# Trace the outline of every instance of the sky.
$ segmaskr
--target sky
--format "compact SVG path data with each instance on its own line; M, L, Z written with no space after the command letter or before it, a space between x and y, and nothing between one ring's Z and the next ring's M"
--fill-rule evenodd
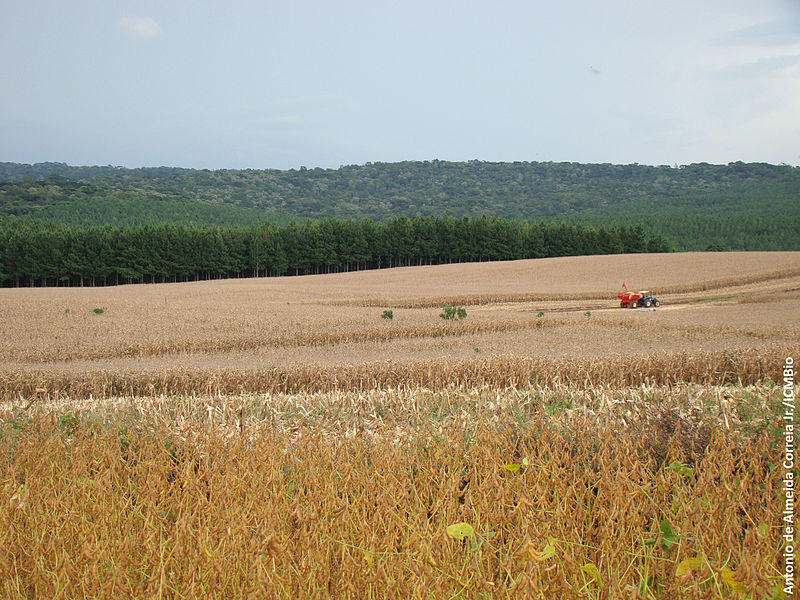
M4 3L0 32L0 161L32 163L50 161L79 165L172 166L199 168L336 168L342 165L415 160L554 161L667 165L737 161L800 164L800 0L693 0L437 1L208 1L27 0Z

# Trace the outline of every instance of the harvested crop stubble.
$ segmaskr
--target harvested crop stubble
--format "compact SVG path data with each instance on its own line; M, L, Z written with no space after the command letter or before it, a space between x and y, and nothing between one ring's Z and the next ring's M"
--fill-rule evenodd
M0 399L33 398L42 393L51 397L65 396L76 398L94 397L203 394L220 393L226 394L276 392L291 393L342 390L366 390L378 388L431 389L479 387L489 385L501 388L561 384L583 389L597 386L620 387L691 382L714 385L732 382L746 385L763 381L779 372L785 357L797 353L798 347L776 346L768 349L703 352L667 352L649 355L615 355L602 358L555 358L506 355L470 360L437 359L426 361L382 362L321 368L317 365L297 365L280 368L243 370L215 369L202 370L173 368L154 371L95 371L21 370L0 372Z
M709 254L594 257L578 257L484 264L447 265L309 277L270 278L107 288L33 288L0 290L0 362L7 371L32 368L53 369L55 378L66 369L142 371L160 368L237 368L252 371L274 366L375 362L390 354L397 362L443 357L465 359L477 347L484 356L499 354L583 356L627 352L629 344L618 341L621 335L636 336L630 347L641 352L749 347L753 330L764 339L777 333L776 343L786 344L797 329L797 301L786 296L800 284L800 278L759 281L798 270L800 253L739 253L723 256ZM661 312L644 315L619 310L615 292L623 276L632 287L638 279L657 289L684 289L753 282L713 294L698 292L664 300ZM438 316L444 304L466 305L469 301L490 302L469 309L469 318L459 323L443 323ZM768 304L734 306L735 301L753 294L775 298ZM330 305L330 301L363 304L378 298L382 308ZM591 310L593 317L576 327L570 316L581 316ZM713 321L735 329L705 332L700 326L717 327ZM393 310L393 320L380 319L381 310ZM529 302L534 298L574 298L570 300ZM592 301L573 299L587 295L603 294ZM716 273L717 283L708 280L708 272ZM531 333L531 347L526 346L525 333ZM613 319L620 327L604 327ZM404 304L423 308L397 308ZM106 307L101 315L92 309Z
M160 356L183 353L215 353L252 350L262 348L311 348L326 345L389 341L403 339L431 338L528 329L554 328L559 324L552 321L544 321L516 316L511 318L462 321L454 323L418 323L406 326L398 324L380 327L359 327L353 324L348 328L335 328L323 326L286 332L276 332L272 330L241 331L226 337L211 339L204 338L125 342L115 344L103 343L93 340L94 346L71 349L61 347L35 348L15 354L16 358L33 362L83 360L122 357Z
M362 306L392 306L406 308L438 307L447 302L470 306L501 303L546 302L572 300L591 300L604 299L614 295L614 289L605 288L601 289L568 292L520 292L512 293L456 294L406 298L370 297L354 299L340 299L328 301L324 304ZM740 275L699 282L665 285L658 285L658 294L683 294L741 287L753 284L781 280L789 280L800 276L800 268L790 268L765 272Z
M138 400L139 417L127 416L125 399L90 407L63 403L28 416L20 408L3 413L0 432L0 592L6 598L48 597L361 598L615 598L766 597L781 578L777 569L782 543L774 523L781 509L779 449L770 443L775 432L763 418L756 429L746 429L741 418L705 435L724 415L709 413L721 397L731 397L733 410L747 402L766 416L780 400L777 388L664 388L576 391L561 385L552 391L472 390L432 393L424 390L307 397L162 399ZM638 404L695 410L696 427L681 427L688 414L669 421L648 410L630 412ZM458 541L447 528L465 522L474 533ZM598 411L598 419L586 420L567 413L581 408ZM553 416L548 409L569 397L574 407ZM368 436L357 427L370 422Z

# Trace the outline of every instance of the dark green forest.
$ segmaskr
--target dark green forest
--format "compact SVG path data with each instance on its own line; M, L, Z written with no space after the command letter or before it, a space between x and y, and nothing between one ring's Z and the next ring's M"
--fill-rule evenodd
M103 285L138 282L166 282L238 277L312 274L413 265L502 260L572 255L670 251L669 245L663 239L648 237L640 227L598 228L576 225L490 218L398 217L386 222L325 219L284 225L236 226L204 226L166 223L138 226L71 226L27 218L7 217L0 219L0 284L7 286L51 285Z
M125 281L169 281L226 276L298 274L415 264L657 250L800 250L800 168L757 163L705 164L666 166L518 162L510 163L436 161L379 163L333 169L265 170L200 170L173 168L72 167L61 163L18 164L0 162L0 281L2 285L107 284Z
M800 199L800 168L756 163L732 163L728 165L694 164L676 168L664 166L520 162L508 163L434 161L378 163L332 169L266 170L197 170L174 168L73 167L57 163L26 165L0 162L0 182L6 182L0 193L0 210L7 214L28 214L33 210L43 217L54 216L47 211L62 203L85 198L110 198L115 202L134 197L170 202L182 199L257 211L275 222L329 217L386 221L396 216L480 216L484 214L504 218L570 217L581 214L602 215L624 215L632 213L704 213L759 207L766 209ZM231 213L230 219L240 224L246 213ZM175 210L182 214L184 207L178 205Z
M20 164L0 162L0 214L34 217L71 224L94 225L111 224L138 225L166 222L229 225L249 225L267 220L283 224L293 220L330 218L385 221L397 216L491 216L510 219L542 218L597 225L641 224L650 232L671 238L677 250L703 249L711 243L736 249L800 249L796 224L800 218L800 168L759 163L719 165L703 163L674 167L664 166L520 162L510 163L436 161L379 163L333 169L265 170L200 170L169 168L74 167L58 163Z

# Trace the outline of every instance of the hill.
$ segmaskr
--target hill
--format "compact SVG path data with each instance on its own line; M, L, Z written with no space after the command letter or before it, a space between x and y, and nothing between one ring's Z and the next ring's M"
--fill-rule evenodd
M98 225L136 225L163 222L240 225L331 217L385 221L397 216L437 215L570 220L592 225L643 225L648 232L670 238L680 250L702 249L712 246L751 250L800 249L800 235L794 225L800 217L800 168L759 163L718 165L703 163L673 167L663 166L525 162L493 163L479 161L453 162L437 161L378 163L332 169L266 170L198 170L175 168L72 167L61 163L20 164L0 162L0 215L28 216L71 224Z

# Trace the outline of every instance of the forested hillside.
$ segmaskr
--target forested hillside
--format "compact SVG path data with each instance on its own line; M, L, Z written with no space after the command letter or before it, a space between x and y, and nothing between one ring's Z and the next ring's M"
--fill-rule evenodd
M70 217L57 211L60 204L100 199L123 203L134 198L147 198L139 219L153 210L156 199L184 218L187 207L180 202L198 201L259 211L274 221L326 217L384 220L397 216L435 215L468 216L488 215L505 218L568 217L578 215L609 215L682 213L703 215L742 210L767 212L797 208L800 198L800 168L762 164L733 163L729 165L694 164L677 168L662 166L561 163L427 162L378 163L334 169L266 170L197 170L170 168L73 167L57 163L26 165L0 162L0 212L7 214ZM88 224L98 224L104 217L85 214L78 217ZM248 215L241 212L225 215L232 222L239 222Z
M200 170L169 168L74 167L59 163L22 164L0 163L0 214L71 226L142 227L167 223L206 227L260 227L267 223L281 225L328 218L386 223L398 217L441 216L537 220L611 230L641 226L647 238L666 239L675 250L733 249L750 250L800 250L800 168L762 164L732 163L728 165L695 164L679 167L609 164L447 162L437 160L421 162L377 163L333 169L265 170Z
M27 204L46 206L59 198L64 199L79 193L90 196L105 196L114 191L157 195L164 199L181 198L258 209L287 219L333 217L386 220L396 216L435 215L445 212L453 216L478 216L485 214L505 218L568 216L578 213L613 215L635 212L670 212L676 209L693 213L739 208L749 203L784 203L788 198L799 200L800 168L762 164L733 163L729 165L694 164L677 168L664 166L520 162L508 163L433 161L417 162L378 163L334 169L266 170L197 170L170 168L73 167L56 163L27 165L0 162L0 181L26 184L21 186L5 185L0 206L4 207L20 199L19 194L31 186L40 189L21 199ZM97 188L75 187L68 182L93 182Z
M262 210L244 208L234 204L195 199L191 194L182 195L139 187L129 187L103 180L71 180L51 175L41 180L28 179L18 182L0 182L0 214L29 217L73 225L92 225L119 224L131 226L165 222L198 223L213 225L250 224L264 220L265 216Z

